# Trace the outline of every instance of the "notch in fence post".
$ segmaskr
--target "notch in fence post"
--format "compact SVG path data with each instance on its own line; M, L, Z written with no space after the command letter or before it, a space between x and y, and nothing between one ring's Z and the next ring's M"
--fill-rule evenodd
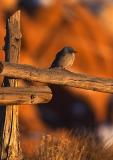
M1 160L21 160L22 158L22 154L20 146L19 137L19 131L18 112L18 106L13 105L10 105L6 106L6 107L4 120L4 123L2 135L2 143L1 156ZM18 11L11 16L12 17L7 18L6 30L5 47L5 61L11 62L14 63L18 63L19 59L20 50L21 46L21 40L20 21L20 11ZM17 80L11 79L9 80L6 76L4 79L4 87L9 86L13 87L17 87L18 83Z

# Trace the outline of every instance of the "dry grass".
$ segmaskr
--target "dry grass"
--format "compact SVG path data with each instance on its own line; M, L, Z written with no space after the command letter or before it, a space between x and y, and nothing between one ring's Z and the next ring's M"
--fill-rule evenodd
M77 138L73 137L68 134L64 134L60 135L47 135L42 137L41 142L37 151L37 154L35 151L34 156L35 157L29 158L25 157L25 159L23 160L112 160L113 158L113 152L112 147L108 149L105 149L97 139L94 135L87 135L85 134L81 136L77 136Z

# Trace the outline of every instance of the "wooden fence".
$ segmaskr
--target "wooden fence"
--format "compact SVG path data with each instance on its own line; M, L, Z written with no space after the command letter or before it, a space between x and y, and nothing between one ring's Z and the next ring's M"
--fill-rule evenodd
M21 45L21 41L20 20L20 10L15 13L10 18L9 16L6 20L6 27L7 33L6 31L5 46L4 48L5 52L5 61L7 62L0 62L0 72L1 76L5 76L4 77L3 87L0 88L0 104L4 105L5 109L3 115L4 115L3 122L3 126L1 129L2 133L1 150L1 160L21 160L22 158L22 152L20 147L19 136L18 111L18 105L21 104L29 104L46 103L50 101L52 97L52 93L51 89L46 85L49 84L53 84L62 85L79 88L96 91L109 93L113 93L113 81L112 79L108 79L89 76L85 74L77 73L73 73L67 70L60 67L53 68L47 69L42 69L36 68L31 66L18 64ZM36 86L28 87L19 87L18 84L18 79L22 79L32 81L36 81L41 82L46 84L44 86L34 87Z

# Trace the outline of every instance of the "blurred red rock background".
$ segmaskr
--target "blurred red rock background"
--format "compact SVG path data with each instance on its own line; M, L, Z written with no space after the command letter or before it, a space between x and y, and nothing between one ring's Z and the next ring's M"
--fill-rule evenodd
M73 46L78 51L75 62L73 66L70 70L74 72L81 72L96 76L113 78L113 69L112 71L113 63L113 22L112 18L113 12L113 4L104 0L98 1L94 0L90 1L80 0L62 1L58 0L51 4L52 0L47 2L50 4L39 5L41 6L33 13L29 12L29 13L22 9L21 16L21 25L23 38L22 39L22 45L20 63L29 64L42 68L49 67L54 59L55 55L59 50L65 46ZM21 140L22 146L25 152L31 154L34 149L37 145L38 140L42 133L50 132L51 131L53 132L60 128L74 129L80 127L85 127L93 129L97 125L106 121L110 118L107 117L110 105L112 100L112 95L108 94L65 87L52 86L53 90L53 99L50 103L46 105L32 106L29 105L25 106L20 106L20 118ZM16 0L5 0L2 4L0 10L0 22L1 20L0 29L0 49L4 45L5 27L5 16L8 9L11 11L16 9ZM0 51L0 59L4 61L4 55L3 51ZM35 83L34 85L39 85Z

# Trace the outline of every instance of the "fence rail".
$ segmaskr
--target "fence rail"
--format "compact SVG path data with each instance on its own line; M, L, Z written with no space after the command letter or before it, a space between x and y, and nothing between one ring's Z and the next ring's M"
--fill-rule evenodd
M21 160L22 158L22 154L20 146L19 138L19 134L18 111L18 105L16 104L29 104L46 103L50 101L52 97L52 93L49 87L46 86L32 87L25 88L25 87L20 88L17 83L17 79L22 79L32 81L40 82L48 84L53 84L73 87L96 91L101 92L109 93L113 93L113 79L102 78L89 76L85 74L77 73L73 73L61 67L63 65L57 67L46 69L39 69L32 66L20 64L17 64L18 62L21 45L21 41L20 20L20 12L18 11L12 16L7 19L7 23L5 43L5 61L8 61L6 62L0 62L0 75L5 77L4 83L4 87L0 88L0 104L7 105L3 113L4 116L2 120L3 124L1 129L2 133L1 132L2 137L1 152L1 160ZM6 79L9 83L9 86L5 85Z
M46 83L68 86L73 87L80 88L88 90L99 91L97 92L113 93L113 79L101 78L97 77L89 76L85 74L78 73L74 73L64 69L58 67L49 69L39 69L35 67L29 66L31 65L17 64L5 62L0 62L0 74L3 76L7 76L11 78L13 77L14 78L24 79L32 81L36 81Z

